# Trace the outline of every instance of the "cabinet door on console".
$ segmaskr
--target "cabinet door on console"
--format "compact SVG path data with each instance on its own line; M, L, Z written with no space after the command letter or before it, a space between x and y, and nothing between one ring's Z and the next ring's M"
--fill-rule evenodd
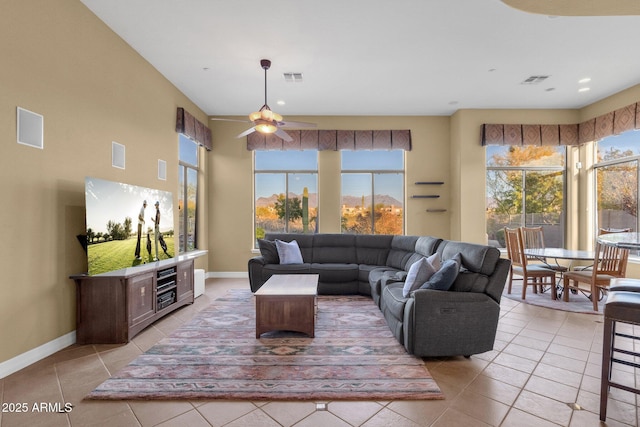
M184 298L189 298L193 300L194 279L193 276L194 272L193 267L193 261L185 261L187 262L182 262L177 265L177 299L180 300Z
M155 314L154 299L155 274L153 272L132 277L127 279L129 296L129 326L135 325L151 317Z

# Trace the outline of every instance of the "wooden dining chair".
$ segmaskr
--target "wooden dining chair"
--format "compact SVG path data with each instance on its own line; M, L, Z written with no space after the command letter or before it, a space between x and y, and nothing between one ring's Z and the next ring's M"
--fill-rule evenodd
M598 233L598 235L603 235L617 233L627 232L631 232L631 228L622 228L618 229L608 228L599 228ZM581 267L576 270L580 270L591 271L593 266L592 264L590 265Z
M509 228L505 227L505 237L508 257L511 261L511 267L507 292L511 294L513 276L516 275L522 276L523 283L522 290L522 299L526 299L526 290L528 285L533 285L533 290L536 294L539 286L550 285L552 292L552 299L557 299L555 278L557 272L541 264L529 264L524 252L522 232L520 228Z
M520 228L522 232L523 244L525 249L545 249L544 234L543 226L529 226L531 227L522 226ZM546 258L532 256L528 256L528 261L539 261L543 263L545 267L549 268L561 274L569 269L565 266L554 263L549 263Z
M598 311L598 302L601 298L601 293L608 289L611 279L625 277L629 251L630 250L602 244L597 241L595 252L593 266L590 270L570 271L565 273L563 279L563 301L569 302L569 290L574 289L578 291L587 292L593 304L593 310Z

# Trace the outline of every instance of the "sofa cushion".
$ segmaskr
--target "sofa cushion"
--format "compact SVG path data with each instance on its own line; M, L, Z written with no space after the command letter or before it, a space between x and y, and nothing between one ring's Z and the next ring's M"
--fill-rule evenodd
M411 266L407 274L403 289L403 297L408 297L411 292L419 288L424 283L430 279L439 269L439 254L435 254L427 258L423 257L412 265Z
M463 270L459 273L450 290L450 291L463 292L473 292L484 293L489 282L489 278L483 274L466 271Z
M404 318L404 309L408 298L403 296L403 287L401 283L394 283L384 287L382 298L382 310L386 317L390 314L396 319L402 322Z
M420 289L429 289L447 291L450 289L458 275L460 267L459 259L460 257L452 259L446 260L442 263L441 268L430 277L425 283L420 286Z
M357 264L327 263L311 263L310 273L319 275L319 282L331 283L338 282L336 283L345 282L354 282L358 280L359 269Z
M343 234L316 234L313 240L313 246L312 263L357 263L356 250L356 242L355 235Z
M275 242L278 255L280 260L280 264L302 264L303 260L300 249L296 240L289 242L285 242L280 240L276 240Z
M261 277L263 282L269 279L272 275L277 274L306 274L310 273L310 264L306 263L304 264L267 264L262 268Z
M372 271L380 268L380 266L378 265L373 265L359 264L358 266L359 272L358 276L358 280L362 282L370 283L370 275Z
M393 236L389 235L355 235L356 243L356 249L357 263L360 264L384 266L388 256Z
M429 257L431 255L435 252L438 246L442 241L442 239L429 236L422 236L417 239L415 247L415 252L423 256Z
M393 236L391 243L391 247L386 262L386 266L392 267L401 270L408 270L407 266L407 262L412 255L414 255L416 242L418 238L417 236Z
M497 263L500 258L500 252L497 248L488 246L470 243L444 240L438 247L437 252L440 253L443 260L452 258L458 253L462 253L462 266L472 272L479 273L486 275L491 275L495 269Z
M402 281L403 282L406 276L406 272L403 270L394 269L390 267L378 267L371 270L369 276L370 293L373 298L376 305L380 306L380 299L382 292L387 283ZM395 276L402 274L401 278Z
M258 239L258 245L262 256L263 256L265 263L270 264L279 264L280 262L275 242L273 241L262 239Z

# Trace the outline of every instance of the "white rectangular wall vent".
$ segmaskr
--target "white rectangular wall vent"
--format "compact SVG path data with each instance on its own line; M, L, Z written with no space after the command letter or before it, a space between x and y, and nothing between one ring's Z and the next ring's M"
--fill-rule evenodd
M125 146L114 141L112 141L112 166L121 169L125 169Z
M534 75L529 77L520 83L520 84L527 85L534 85L539 84L543 82L548 78L551 77L548 75Z
M303 80L303 73L299 72L287 72L283 73L283 75L285 82L293 83L298 82L302 82Z
M167 174L166 165L166 161L158 159L158 179L161 180L165 180L166 182L166 172Z
M43 149L43 116L17 106L17 141L18 143L36 148Z

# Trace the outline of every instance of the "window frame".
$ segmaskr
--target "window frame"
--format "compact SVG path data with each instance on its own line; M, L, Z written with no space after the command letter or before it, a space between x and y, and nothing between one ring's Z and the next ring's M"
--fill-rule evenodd
M178 218L178 253L182 254L194 250L198 250L198 207L199 203L198 178L200 174L200 164L201 158L200 145L195 141L183 134L179 134L178 142L179 146L178 177L178 206L180 202L181 195L184 195L184 205L182 215L179 209ZM195 209L193 239L193 248L189 249L188 229L189 219L189 212L187 208L188 201L189 175L189 171L195 172ZM195 145L196 161L195 165L183 159L181 146L183 139L192 143ZM184 237L181 242L182 233L184 233Z
M592 166L593 174L593 197L594 235L598 235L599 228L608 228L601 226L599 217L598 188L598 169L614 166L621 166L625 164L631 164L635 163L636 175L636 213L640 205L640 153L628 156L602 161L598 161L598 145L602 140L616 137L613 135L594 142L593 147L593 154L594 162ZM640 215L636 214L635 230L640 230ZM630 130L623 133L632 132L638 132L635 130ZM640 133L637 141L640 146Z
M560 172L562 176L562 190L563 194L561 220L562 232L560 236L562 248L566 245L567 235L567 190L568 186L567 179L568 175L567 170L567 161L568 155L566 146L564 146L564 164L560 166L555 166L551 165L545 166L529 166L525 165L515 166L502 166L488 165L489 159L486 152L485 157L485 180L490 171L516 171L521 173L521 189L522 209L519 215L521 219L517 222L522 226L536 226L541 224L535 224L527 223L527 189L526 185L527 173L534 172L542 173L545 172ZM485 232L489 235L488 224L488 217L485 213ZM485 183L485 200L489 199L488 189ZM488 204L485 209L488 210Z
M315 190L317 199L315 225L313 230L308 234L315 234L319 228L320 214L320 204L318 187L319 185L319 150L299 150L303 151L315 152L315 169L257 169L257 161L256 157L258 152L267 151L272 150L253 150L252 161L253 159L253 183L253 199L252 203L253 207L253 240L254 249L257 248L257 242L258 238L257 233L258 224L257 219L257 209L256 202L258 197L256 191L257 175L263 174L284 175L285 212L284 221L284 229L283 233L290 233L289 229L288 212L289 203L288 203L290 176L298 174L303 175L315 175L315 182L316 186ZM283 154L288 151L282 151Z
M371 213L370 218L371 222L370 227L371 234L377 234L375 229L376 219L374 212L375 206L375 187L376 189L375 179L376 175L401 175L402 181L402 190L401 194L402 210L402 229L400 235L406 235L406 172L406 150L396 150L402 153L402 169L372 169L368 168L358 169L342 169L343 157L343 153L352 151L346 150L341 150L340 185L340 211L341 224L343 218L342 205L342 199L345 195L343 192L343 178L345 174L354 174L369 175L371 187ZM341 225L341 234L354 234L345 232ZM393 150L367 150L380 152L387 151L395 151Z

